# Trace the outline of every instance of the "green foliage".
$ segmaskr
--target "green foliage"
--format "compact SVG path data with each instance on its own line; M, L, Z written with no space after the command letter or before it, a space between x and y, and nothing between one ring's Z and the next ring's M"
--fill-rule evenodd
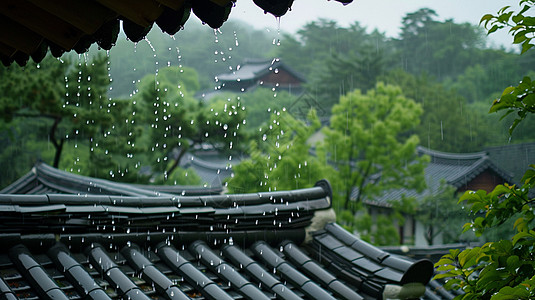
M458 200L470 207L472 221L464 225L464 232L473 230L478 237L491 229L498 228L514 220L512 227L516 231L509 238L487 243L482 246L462 251L452 250L436 264L438 274L435 279L447 279L445 289L460 289L465 293L455 298L463 299L533 299L535 295L535 263L533 255L535 243L534 219L532 189L535 183L535 165L530 165L522 179L522 186L504 184L496 186L492 192L478 191L468 191ZM486 26L490 25L489 34L503 27L511 27L510 31L515 39L514 43L522 45L523 53L532 47L531 36L535 25L534 18L522 15L535 3L527 0L521 0L520 5L524 5L521 11L515 15L507 6L499 10L497 16L486 15L480 20ZM528 114L534 112L531 100L534 88L529 77L525 77L518 86L506 88L501 97L493 102L490 112L506 110L505 116L516 111L518 115L509 129L510 134L520 122L524 120Z
M442 79L462 73L466 67L472 64L480 49L484 46L483 37L479 28L468 23L458 24L449 19L443 22L435 20L437 15L434 10L427 8L423 8L415 12L407 14L402 21L402 31L400 37L396 44L400 51L400 61L402 61L402 68L412 74L418 75L422 73L427 73L437 78Z
M498 11L496 15L488 14L484 15L480 20L480 24L483 24L490 34L504 28L509 28L509 32L513 37L513 44L517 44L521 45L521 53L525 52L535 45L532 42L534 37L533 33L533 29L535 25L535 17L524 15L529 9L535 5L535 1L529 0L520 0L519 4L522 8L516 15L514 11L510 10L510 6L505 6Z
M339 103L333 106L330 125L321 129L325 137L316 150L318 157L327 170L324 174L332 184L334 192L333 206L337 213L339 222L349 230L356 230L364 238L381 245L399 243L399 236L394 224L403 222L400 209L395 208L391 214L374 216L371 224L370 217L363 207L363 201L373 201L386 190L401 188L414 189L420 191L425 187L424 170L426 163L426 157L417 157L416 148L420 139L410 131L418 124L422 109L420 105L404 96L400 87L378 83L376 88L363 95L358 89L341 97Z
M233 167L234 176L228 180L228 187L230 192L235 193L294 189L309 187L324 177L323 166L318 159L310 154L310 146L306 142L314 132L319 128L320 124L313 110L309 115L308 124L292 117L285 109L281 111L274 111L269 124L260 131L261 139L257 141L253 140L249 147L249 158L242 161L237 165Z
M210 144L213 148L226 153L232 153L239 150L240 141L244 136L241 129L245 118L245 109L237 99L215 99L209 104L199 101L192 96L198 91L199 87L197 72L191 68L169 67L160 70L157 76L148 75L143 78L139 85L139 92L134 99L140 103L141 124L151 124L142 134L142 145L146 147L142 160L163 178L178 178L172 174L178 167L181 159L186 153L194 150L203 144Z
M455 91L445 88L443 84L425 75L415 76L401 70L394 70L381 77L386 83L398 85L403 89L404 95L412 99L421 105L423 109L420 123L415 125L414 131L418 136L423 145L431 149L447 152L470 152L479 151L488 140L488 127L482 124L489 125L483 122L485 118L481 112L469 108L466 99Z
M363 199L372 200L386 190L404 187L411 189L422 190L425 185L423 170L425 166L424 158L418 157L415 150L419 142L418 138L415 134L410 135L410 130L419 123L419 118L422 111L421 106L413 101L404 97L399 87L380 84L374 90L370 90L367 94L361 94L359 90L354 91L340 98L340 103L333 107L330 126L323 129L325 139L318 148L318 157L331 169L327 173L335 191L335 208L339 210L350 210L356 212L356 204L360 203ZM358 189L356 197L351 197L354 188Z
M513 44L520 44L522 47L521 53L524 53L533 47L532 39L534 38L535 26L535 17L524 15L531 8L535 5L535 2L530 0L522 0L518 3L522 8L517 14L506 6L499 10L496 15L487 14L482 17L480 23L483 23L489 34L503 28L509 28L509 32L514 38ZM519 123L525 119L528 114L535 113L535 85L527 75L522 80L518 86L511 86L505 89L499 98L494 101L489 112L505 111L501 118L503 118L512 113L516 113L517 115L509 129L509 134L511 135Z
M449 185L445 182L441 181L437 191L432 191L417 202L417 207L414 215L416 220L423 224L427 231L425 237L428 245L433 245L434 238L440 234L443 234L445 243L459 242L458 228L458 224L465 222L468 217L461 207L457 205L456 190L453 186Z
M307 88L315 94L319 102L325 110L330 110L333 105L338 102L339 97L352 90L359 89L364 92L375 87L377 77L383 72L385 62L382 53L375 50L364 49L357 53L355 50L343 54L333 53L332 56L326 58L324 65L320 72L315 74L307 85Z
M247 124L247 131L251 133L258 132L259 127L265 127L269 121L271 112L276 111L281 111L285 108L288 109L296 99L295 97L284 91L279 91L275 94L271 89L259 87L252 92L244 93L237 96L246 108L247 116L246 122Z
M341 27L334 21L321 19L307 24L295 36L285 35L279 50L279 55L284 62L304 74L308 81L306 85L309 92L315 96L317 102L321 104L326 111L330 111L332 106L338 102L340 96L355 89L360 89L364 92L374 87L376 82L376 77L382 73L385 67L392 59L393 49L385 35L375 30L370 33L357 22L347 27Z
M500 97L494 101L489 112L491 113L505 110L505 113L502 115L502 119L512 113L516 113L516 116L512 124L509 129L509 134L511 135L520 122L524 120L529 114L535 113L535 82L532 82L530 77L525 76L518 86L511 86L505 89Z
M452 250L436 264L438 274L435 279L447 279L445 287L449 289L461 289L464 293L456 298L461 299L533 299L535 295L535 262L533 256L535 244L535 232L533 228L535 217L532 207L534 199L530 198L529 193L535 182L535 165L531 165L521 181L525 183L521 187L506 185L498 185L490 194L483 191L468 191L460 198L459 203L463 203L469 207L473 220L464 225L464 231L474 230L477 236L503 224L510 219L515 219L513 226L516 232L511 238L487 243L482 246L462 251Z

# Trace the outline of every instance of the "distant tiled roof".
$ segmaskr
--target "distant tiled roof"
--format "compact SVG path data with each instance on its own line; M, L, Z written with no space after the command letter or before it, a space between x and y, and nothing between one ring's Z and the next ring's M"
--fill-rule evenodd
M485 152L467 153L448 153L433 150L419 146L417 149L419 155L429 155L430 161L424 171L426 180L427 188L424 192L420 193L414 190L404 189L398 189L387 191L380 196L372 200L367 200L371 204L383 206L390 206L389 201L401 199L403 196L420 198L438 191L442 180L455 187L459 188L465 185L481 173L488 169L492 170L506 181L511 182L512 176L507 172L497 166ZM359 191L353 190L354 195Z
M284 64L278 59L267 60L265 59L248 59L237 69L228 73L220 74L216 76L219 81L224 82L230 81L234 82L238 80L242 81L255 80L271 72L275 72L275 70L284 68L288 72L305 83L306 79L299 73L295 71L288 66Z
M421 146L417 148L420 155L429 155L431 159L430 165L426 168L426 176L435 180L430 184L438 189L439 179L445 179L447 183L452 185L458 188L464 185L487 169L490 169L509 182L512 180L512 176L504 170L498 167L485 152L469 153L446 153L428 149Z
M51 194L112 195L131 196L136 197L166 195L198 195L219 194L223 191L221 186L208 187L172 185L164 186L140 185L135 185L119 183L106 180L83 176L59 170L41 162L35 164L31 171L12 184L0 190L0 194Z
M116 43L122 21L122 28L129 40L136 42L143 39L155 22L163 32L173 35L183 27L192 12L205 23L214 28L219 28L228 18L235 0L140 0L136 1L120 0L98 0L94 1L84 0L71 1L67 0L42 1L30 0L2 0L0 4L0 59L4 65L10 65L14 60L20 65L25 65L30 57L36 62L40 62L49 50L56 57L72 50L83 54L95 42L101 48L108 50ZM277 16L285 15L294 0L254 0L255 4L265 11ZM353 0L336 0L347 4Z
M524 143L520 144L509 144L501 146L489 147L485 148L485 150L494 163L500 168L512 174L514 184L515 183L519 183L522 177L530 164L535 164L535 143Z
M230 177L232 174L232 165L238 164L240 160L239 158L235 157L231 160L227 158L222 158L220 154L216 152L211 152L211 154L203 154L201 151L193 154L189 153L183 156L180 162L180 166L183 168L189 168L193 169L203 182L215 188L217 187L221 187L225 179Z
M435 291L425 289L433 273L433 264L429 260L414 261L385 252L360 240L334 223L320 226L324 230L309 232L309 225L324 212L330 210L332 191L327 181L319 181L315 187L297 190L247 194L201 196L135 196L48 194L44 195L0 194L0 242L6 250L0 252L0 299L108 299L112 298L141 299L379 299L386 295L408 294L411 298L437 299ZM303 243L308 235L310 242Z

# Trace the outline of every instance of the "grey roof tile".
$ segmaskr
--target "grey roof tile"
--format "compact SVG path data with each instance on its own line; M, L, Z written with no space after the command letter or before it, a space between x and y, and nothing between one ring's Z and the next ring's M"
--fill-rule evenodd
M512 173L505 168L497 165L495 160L485 152L465 153L449 153L433 150L420 146L417 149L419 155L428 155L431 159L424 171L427 189L422 192L403 188L384 191L380 196L365 200L368 204L383 206L391 206L389 202L399 200L403 197L415 197L418 199L438 191L442 181L455 187L460 188L464 186L477 176L486 170L490 170L495 173L507 182L511 182L513 179ZM359 192L355 188L352 193L352 198Z
M305 232L316 210L329 208L332 192L327 182L319 182L316 187L298 190L236 195L190 196L165 195L155 196L95 195L1 195L2 206L15 208L0 215L0 242L8 248L19 249L24 246L23 256L14 257L0 253L0 277L8 288L19 285L21 289L1 291L3 287L0 281L0 292L22 298L43 297L45 293L63 294L72 299L82 298L95 299L122 297L168 299L355 299L379 297L386 284L402 284L406 282L424 282L433 265L409 261L405 258L394 256L361 241L337 225L332 224L315 233L312 244L303 244ZM56 289L43 280L44 288L30 278L46 275L59 285ZM20 214L16 209L28 209L28 213ZM15 260L23 267L15 268Z
M511 174L513 183L519 183L524 173L527 169L529 165L535 163L535 141L530 143L510 144L500 146L488 147L484 149L488 154L494 164L501 169L502 169Z

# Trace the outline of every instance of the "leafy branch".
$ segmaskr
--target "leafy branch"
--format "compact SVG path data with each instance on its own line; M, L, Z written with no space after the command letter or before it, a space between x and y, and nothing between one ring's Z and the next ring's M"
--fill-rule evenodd
M513 44L520 44L522 47L522 54L534 46L532 40L535 36L533 26L535 26L535 17L527 16L523 15L535 4L535 1L529 0L521 0L519 4L522 8L516 15L514 11L510 10L510 6L505 6L498 11L496 15L487 14L482 17L480 21L480 25L483 24L489 34L493 33L500 29L509 28L509 33L514 37Z
M529 199L529 193L535 180L535 165L530 165L530 169L525 174L522 180L523 186L498 185L490 194L483 191L468 191L460 198L459 203L465 203L469 208L473 221L464 225L464 231L473 230L478 236L487 230L501 225L507 220L516 217L513 227L517 233L509 240L503 240L487 243L481 247L477 247L463 251L452 250L435 265L438 273L434 279L446 279L445 289L461 289L465 293L456 297L458 299L533 299L535 295L535 256L533 252L535 248L535 232L533 224L535 214L531 205L535 199Z
M489 34L493 33L500 29L509 28L509 33L514 37L513 44L521 45L521 54L525 53L535 45L533 41L535 37L535 17L523 15L535 5L535 1L531 0L522 0L518 3L523 8L517 13L510 10L510 6L506 6L499 10L496 15L488 14L484 15L480 21L480 25L483 24ZM506 88L500 97L493 102L489 112L497 112L505 109L502 119L515 111L517 115L509 129L509 134L512 135L513 131L521 121L525 119L528 113L535 113L535 85L529 77L525 76L518 86L511 86Z

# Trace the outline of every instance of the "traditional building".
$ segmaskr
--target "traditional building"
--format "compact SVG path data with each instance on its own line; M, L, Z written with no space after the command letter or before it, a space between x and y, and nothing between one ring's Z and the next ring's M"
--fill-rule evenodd
M433 274L433 264L427 260L414 261L405 257L388 253L360 240L335 223L331 206L332 192L328 181L319 181L313 188L251 194L186 196L183 189L159 191L145 186L133 186L70 174L39 164L27 176L0 191L0 238L4 251L0 251L0 298L6 299L308 299L450 299L454 296L444 291L438 283L429 281Z
M484 190L488 192L492 191L496 185L508 182L513 182L513 176L508 172L496 165L487 152L465 153L449 153L437 151L419 146L417 149L419 155L429 155L430 161L424 171L426 180L427 187L424 191L420 193L414 190L404 189L398 189L387 191L380 196L372 200L368 199L366 202L369 206L372 214L384 213L392 205L392 201L397 201L404 197L412 197L418 200L428 196L436 195L442 182L452 186L456 189L456 194L460 196L467 190ZM424 237L426 228L410 216L406 216L408 219L403 227L399 228L402 239L401 243L409 243L418 246L428 245ZM442 244L442 236L438 235L434 240L433 244Z
M205 91L198 94L200 97L207 100L218 94L225 92L239 93L252 91L259 87L269 88L278 91L284 91L297 96L303 93L303 85L306 80L302 75L285 64L278 58L268 60L264 59L247 59L234 70L230 72L217 75L216 78L217 85L214 90Z

